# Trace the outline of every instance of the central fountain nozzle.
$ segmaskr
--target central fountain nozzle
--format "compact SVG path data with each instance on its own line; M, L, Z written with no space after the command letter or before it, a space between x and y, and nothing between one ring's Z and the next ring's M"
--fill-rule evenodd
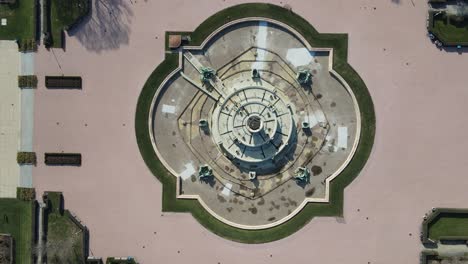
M250 133L257 133L261 131L263 128L263 122L262 118L258 115L252 115L248 117L247 122L247 127Z

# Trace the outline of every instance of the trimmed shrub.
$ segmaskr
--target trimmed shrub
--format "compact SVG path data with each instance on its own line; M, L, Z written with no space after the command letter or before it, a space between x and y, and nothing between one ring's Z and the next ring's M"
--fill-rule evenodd
M31 164L35 165L36 163L36 153L34 152L18 152L17 155L17 163L21 165L22 164Z
M20 75L22 76L18 76L18 86L21 88L36 88L38 83L37 76L33 75Z
M45 86L50 89L58 89L62 88L69 89L81 89L82 87L82 78L78 76L46 76L45 79Z
M48 165L66 165L77 166L81 166L81 154L77 153L45 153L45 164Z
M17 199L25 201L34 201L35 199L35 190L34 188L30 188L18 187L17 190Z
M35 40L33 39L26 39L24 40L23 40L18 43L19 47L19 51L22 52L33 52L37 51L37 44Z

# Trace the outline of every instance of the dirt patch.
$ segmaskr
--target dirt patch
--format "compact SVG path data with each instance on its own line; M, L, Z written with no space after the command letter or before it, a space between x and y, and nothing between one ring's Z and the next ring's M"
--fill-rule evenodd
M218 194L217 197L219 201L219 202L224 203L226 202L226 199L222 196Z
M313 176L314 176L318 175L322 173L322 168L319 166L314 165L314 167L313 165L311 169Z
M264 198L261 198L257 203L258 206L261 206L265 204L265 202Z
M306 191L305 193L306 197L311 197L315 192L315 187L312 187L312 188Z
M256 207L250 207L248 210L253 214L257 214L258 211Z

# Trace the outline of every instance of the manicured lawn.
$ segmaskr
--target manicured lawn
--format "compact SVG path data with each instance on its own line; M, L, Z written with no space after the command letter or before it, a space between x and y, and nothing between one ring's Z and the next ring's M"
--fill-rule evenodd
M35 11L34 0L17 0L16 4L12 5L2 4L0 6L0 18L7 18L7 26L0 26L0 40L13 40L17 39L21 41L27 39L35 39Z
M176 199L176 178L168 172L158 159L153 149L149 133L148 118L152 99L159 86L167 75L178 66L178 54L167 54L165 59L154 71L149 77L140 94L138 102L135 120L135 129L137 141L142 157L150 170L163 183L163 211L178 212L190 212L205 227L216 234L225 238L245 243L265 243L283 238L297 231L316 216L341 216L343 209L343 190L359 173L365 164L371 152L374 140L375 130L375 117L372 99L364 82L347 62L347 34L319 34L306 20L292 12L275 5L254 3L237 5L218 12L206 20L190 34L191 38L190 45L199 45L211 32L229 21L249 16L272 18L290 25L303 35L310 44L315 47L330 47L334 49L333 67L348 83L356 96L361 112L361 141L353 158L345 169L331 184L330 203L308 203L303 210L286 223L269 229L261 230L249 230L239 229L222 223L207 212L197 200L190 200Z
M435 219L434 219L428 229L429 233L429 238L433 240L438 240L442 237L468 237L468 213L442 213Z
M66 212L63 216L57 213L52 213L48 215L47 254L49 263L57 264L62 263L83 263L84 259L83 254L83 232L67 217Z
M87 15L89 8L89 0L50 0L51 7L50 8L50 12L51 28L53 43L52 47L57 48L63 48L62 37L62 32L67 29L78 20L83 16Z
M432 28L429 29L433 34L437 36L440 41L441 41L446 45L468 45L468 20L466 19L463 21L454 21L453 18L447 19L447 15L440 14L433 17L433 23Z
M0 201L0 233L7 233L12 235L14 239L15 249L15 255L16 263L26 264L30 264L32 259L31 250L32 244L33 212L33 203L31 202L22 201L15 199L2 198Z
M65 211L61 215L59 208L61 196L59 193L49 193L48 197L50 201L51 208L47 216L47 254L48 262L52 264L57 264L61 263L65 264L84 263L83 248L83 231L71 220L69 211Z

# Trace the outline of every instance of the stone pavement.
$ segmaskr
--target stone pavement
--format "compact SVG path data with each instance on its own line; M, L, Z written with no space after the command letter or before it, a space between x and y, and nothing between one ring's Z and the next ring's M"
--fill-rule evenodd
M17 78L20 68L20 56L17 45L14 41L0 41L0 151L0 197L16 197L16 189L19 183L19 167L16 161L16 154L19 148L20 140L21 114L21 91L18 87L17 82Z

